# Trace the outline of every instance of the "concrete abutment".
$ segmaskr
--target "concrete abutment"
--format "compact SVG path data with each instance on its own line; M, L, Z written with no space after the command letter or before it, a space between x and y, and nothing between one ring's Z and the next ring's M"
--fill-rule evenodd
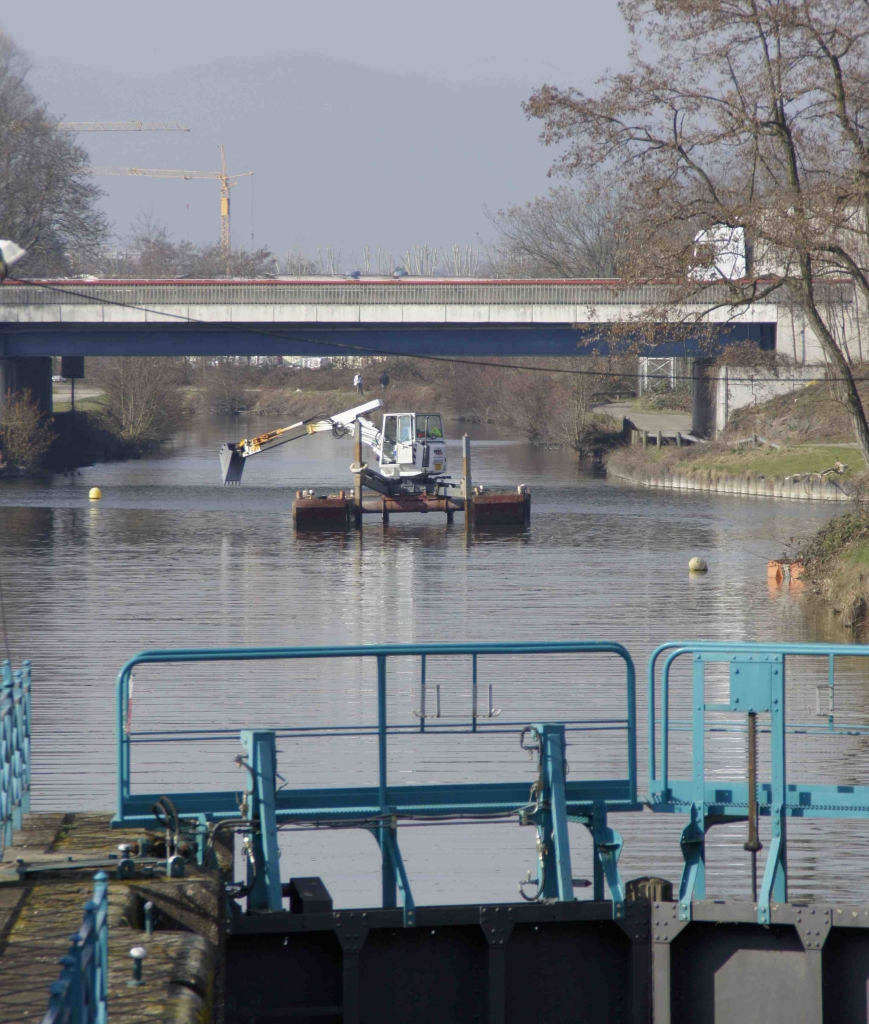
M53 411L52 394L52 359L48 356L34 356L30 357L0 358L0 411L5 405L8 394L17 394L29 390L32 400L36 402L42 414L51 415Z

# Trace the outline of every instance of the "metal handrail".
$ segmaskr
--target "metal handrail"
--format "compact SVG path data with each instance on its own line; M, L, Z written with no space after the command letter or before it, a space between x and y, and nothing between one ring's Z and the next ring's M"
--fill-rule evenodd
M298 660L323 659L375 659L378 671L377 722L345 729L338 726L316 727L310 730L274 726L276 733L300 736L364 734L377 735L379 752L378 804L387 788L386 755L387 736L392 733L423 730L420 723L387 725L386 690L387 661L396 657L469 656L473 658L496 655L613 654L625 662L625 718L608 718L593 722L585 718L563 723L575 732L599 728L620 729L626 733L627 777L613 785L621 793L620 804L635 804L637 791L636 764L636 723L635 666L628 651L621 644L596 641L561 642L364 645L341 647L187 649L144 651L128 661L119 672L117 684L117 738L118 760L116 825L136 819L135 799L131 795L131 749L133 742L160 742L189 736L195 740L229 735L226 730L170 730L137 734L130 729L131 680L134 669L140 665L221 661ZM187 813L202 813L209 817L227 811L237 813L233 798L232 807L224 808L219 805L219 795L173 794ZM465 732L479 732L516 728L528 724L470 716ZM367 792L353 790L344 807L328 806L328 814L357 815L367 808ZM426 801L428 786L408 787L408 799ZM455 731L462 726L425 724L424 733ZM285 814L303 818L304 812L295 813L289 806L296 794L285 790L280 795L286 798ZM468 797L476 802L491 797L480 784ZM493 796L494 801L512 799L512 792Z
M0 857L12 841L13 832L22 829L22 815L30 811L30 780L31 776L30 755L31 709L31 662L24 660L20 670L13 670L10 661L6 660L0 664Z
M678 658L700 651L711 653L750 653L821 657L828 657L828 688L834 689L835 661L837 657L869 657L869 646L853 644L793 643L763 642L739 643L707 641L670 641L658 646L651 654L648 666L648 689L649 785L652 789L660 780L663 789L667 788L669 751L667 733L672 725L669 716L669 678L671 666ZM825 726L815 723L788 723L788 732L824 732L838 735L857 735L869 731L869 726L836 726L832 706ZM656 682L658 661L666 654L662 674L661 699L661 779L657 774L656 747Z
M48 1009L40 1024L106 1024L108 1013L108 874L99 871L95 876L93 899L85 903L82 925L77 933L72 936L68 953L59 959L62 969L59 979L51 984Z
M678 914L681 921L691 920L693 900L706 898L706 834L711 827L726 822L745 821L749 827L745 850L751 854L751 885L759 924L770 924L772 903L787 902L787 822L790 817L869 819L869 785L845 785L793 782L787 776L786 737L796 733L832 735L866 735L851 725L835 726L833 699L836 657L869 657L869 646L855 645L683 641L661 644L650 657L648 675L649 727L649 804L654 811L686 814L689 818L679 841L685 862L680 885ZM812 725L787 721L786 663L792 657L822 657L828 660L828 684L831 698L824 732ZM689 655L692 660L691 721L677 725L692 731L690 778L671 779L669 762L670 706L670 673L674 662ZM709 712L744 716L747 741L747 775L743 781L707 777L706 734L732 727L706 721ZM707 663L730 665L729 693L725 703L706 700L706 669ZM769 715L770 755L769 782L757 778L758 714ZM758 835L759 815L771 818L771 832L761 885L758 890L757 854L763 848ZM655 727L656 667L661 658L661 776L657 776Z
M358 306L398 305L465 305L572 306L590 310L585 319L594 320L592 313L595 306L667 304L677 293L666 284L627 284L621 281L460 281L350 281L346 280L242 281L92 281L60 280L50 282L50 288L28 283L9 284L0 291L0 307L71 305L86 305L105 301L144 305L252 305L281 306L312 305ZM725 286L713 283L698 286L697 293L686 300L689 306L727 305L729 294ZM851 290L842 293L842 301L850 301ZM766 304L777 305L776 297L771 295Z

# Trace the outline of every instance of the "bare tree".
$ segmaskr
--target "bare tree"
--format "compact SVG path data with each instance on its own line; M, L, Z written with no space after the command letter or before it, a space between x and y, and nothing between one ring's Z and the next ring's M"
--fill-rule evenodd
M180 427L183 417L183 398L181 388L184 366L183 360L160 357L105 357L89 361L89 378L102 388L104 404L117 432L123 439L145 446L158 444L166 440Z
M10 37L0 31L0 222L4 236L13 239L29 251L21 266L22 272L32 275L66 274L91 258L107 234L105 220L95 205L102 193L87 173L89 157L68 135L57 131L57 119L50 116L26 82L28 63Z
M499 230L500 238L487 252L492 273L498 276L517 277L594 278L612 279L619 275L620 252L625 244L629 205L620 194L609 191L602 182L589 179L578 188L563 187L551 189L547 196L495 213L486 211L490 221Z
M122 252L103 250L88 269L99 274L119 277L154 278L178 278L183 277L211 279L225 275L225 259L222 255L219 243L208 245L194 245L188 241L174 242L165 223L158 220L151 211L146 211L138 216ZM233 276L244 278L273 276L278 268L276 258L267 247L254 250L234 249L232 253Z
M780 293L799 306L829 360L865 459L869 462L869 427L846 353L831 321L838 280L845 279L866 305L869 300L869 3L865 0L621 0L621 8L631 35L630 66L625 72L605 77L593 95L545 85L526 104L527 115L543 119L542 141L565 146L553 170L569 175L606 174L614 188L625 190L635 208L629 246L622 256L622 273L630 279L664 278L676 282L666 300L671 315L680 317L687 299L704 304L710 273L696 272L698 258L713 264L712 256L695 252L695 235L723 225L744 233L749 277L719 281L734 316L755 301Z

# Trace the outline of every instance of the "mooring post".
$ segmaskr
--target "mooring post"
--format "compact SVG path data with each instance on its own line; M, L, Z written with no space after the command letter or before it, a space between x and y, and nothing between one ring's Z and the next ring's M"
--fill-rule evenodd
M471 472L471 453L469 436L464 434L462 440L463 465L462 480L462 496L464 500L464 511L466 528L472 525L473 519L473 490Z
M645 449L648 445L648 431L644 429L641 432L641 437L642 447Z
M662 446L663 442L662 430L656 430L656 440L657 448L660 450Z
M357 420L354 425L355 429L355 462L359 471L355 474L354 487L354 525L357 530L361 530L363 521L362 500L363 485L362 478L362 430L360 422Z

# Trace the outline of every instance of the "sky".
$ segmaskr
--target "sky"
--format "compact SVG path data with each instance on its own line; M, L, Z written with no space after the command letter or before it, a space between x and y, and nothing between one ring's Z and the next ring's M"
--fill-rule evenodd
M0 22L22 47L36 55L143 78L224 57L256 57L279 53L313 53L396 73L414 73L455 82L481 78L588 85L609 65L619 63L626 49L626 36L615 0L457 0L440 0L436 3L397 3L393 0L328 0L318 3L295 0L151 0L146 4L100 0L32 0L26 3L4 3Z
M408 246L482 246L497 237L488 213L543 196L553 183L546 175L557 154L539 145L540 123L528 123L520 104L542 82L591 89L599 76L624 62L628 41L615 0L441 0L436 4L291 0L151 0L147 5L101 0L34 0L2 6L0 25L33 60L30 82L56 116L68 120L178 120L194 129L189 133L92 133L77 136L95 165L210 170L218 166L218 144L225 144L230 171L255 171L233 191L233 244L266 245L281 255L295 249L340 251L347 270L359 266L361 252L381 248L400 256ZM216 183L111 177L99 179L105 194L102 204L121 248L133 222L147 214L166 225L175 241L215 242L219 231Z

